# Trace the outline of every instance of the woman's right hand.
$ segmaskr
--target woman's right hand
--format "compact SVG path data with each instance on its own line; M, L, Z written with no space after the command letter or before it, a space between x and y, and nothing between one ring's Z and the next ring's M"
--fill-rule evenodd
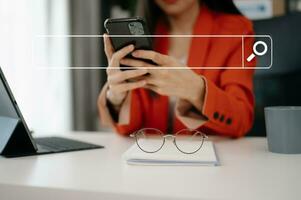
M125 47L118 51L114 52L114 50L110 40L108 36L104 34L104 41L105 53L109 64L106 71L107 75L108 84L109 88L107 92L107 98L113 106L119 107L127 95L129 91L146 86L146 81L142 79L134 82L127 82L127 80L135 78L140 77L147 74L149 72L145 69L140 69L121 71L120 68L120 62L123 58L129 54L134 51L134 45L130 45Z

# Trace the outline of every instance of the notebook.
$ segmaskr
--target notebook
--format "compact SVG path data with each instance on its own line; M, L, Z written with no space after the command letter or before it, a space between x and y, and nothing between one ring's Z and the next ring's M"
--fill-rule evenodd
M184 166L182 165L193 166L218 166L219 164L218 158L216 153L213 141L205 141L201 149L197 152L193 154L185 154L179 151L176 147L171 141L167 141L164 145L161 150L155 153L146 153L141 150L136 143L129 148L122 156L126 163L132 165L177 165Z

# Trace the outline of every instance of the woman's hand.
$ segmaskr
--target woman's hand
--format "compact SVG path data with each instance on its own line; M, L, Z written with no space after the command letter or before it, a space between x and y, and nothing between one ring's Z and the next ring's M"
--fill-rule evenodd
M144 75L148 73L148 71L144 69L139 69L123 71L120 70L120 60L130 53L134 50L134 46L130 45L116 52L114 52L111 42L107 35L104 35L104 40L105 52L109 65L107 69L108 84L109 88L107 92L107 99L116 107L120 106L129 91L135 89L143 87L147 84L145 80L141 80L134 82L127 82L127 80L139 77Z
M200 108L203 106L203 101L205 94L205 82L203 78L199 75L194 72L186 66L182 64L177 60L172 57L158 53L153 51L141 50L137 50L132 53L132 56L136 58L145 59L151 60L159 66L152 65L142 61L138 60L131 59L125 58L121 60L122 64L139 68L140 67L153 67L147 71L152 75L145 78L147 85L144 87L150 89L161 95L171 96L175 96L179 98L187 100L195 106L195 107ZM166 69L169 67L182 67L179 69ZM161 70L160 67L165 67ZM153 69L157 67L159 69Z

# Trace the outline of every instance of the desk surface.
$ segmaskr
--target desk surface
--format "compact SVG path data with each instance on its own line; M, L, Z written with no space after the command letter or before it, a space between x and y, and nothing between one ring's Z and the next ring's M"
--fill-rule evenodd
M266 138L244 138L236 140L221 138L213 138L220 161L222 166L212 167L200 166L196 167L170 166L135 166L127 165L121 158L122 153L134 143L131 139L121 137L111 133L72 133L64 136L106 146L105 149L27 157L22 158L6 159L0 156L0 199L19 199L26 197L25 199L88 199L183 199L265 199L291 199L301 199L301 155L284 155L267 152Z

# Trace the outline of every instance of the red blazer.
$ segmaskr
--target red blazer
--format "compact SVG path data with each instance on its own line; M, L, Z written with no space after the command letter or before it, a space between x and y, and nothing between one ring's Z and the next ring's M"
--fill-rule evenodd
M208 134L237 137L245 135L249 131L253 124L254 110L253 80L254 69L242 69L242 60L245 67L255 67L255 60L249 63L243 60L243 52L245 57L252 53L253 41L253 37L246 37L243 39L240 37L205 37L203 38L193 38L190 49L188 61L188 66L196 72L204 77L206 84L205 99L203 107L194 109L201 115L207 119L206 123L200 123L198 129ZM168 97L162 96L152 97L148 91L144 89L137 89L131 92L129 124L120 124L110 120L117 132L123 135L127 135L139 129L147 127L157 128L164 132L168 129L168 106L169 102ZM226 14L212 12L206 8L202 8L194 27L193 35L253 35L253 30L252 23L243 16ZM156 50L162 53L167 53L168 45L168 38L161 38L156 41ZM99 105L100 117L104 119L109 115L105 104L105 100L101 99ZM181 129L188 128L182 120L176 117L173 126L175 132ZM159 25L157 29L157 34L164 35L168 34L167 26ZM206 69L194 69L195 66L202 67L209 67ZM244 44L244 50L242 50L242 39ZM237 69L228 69L233 67L237 67ZM221 67L224 69L218 69L215 67Z

